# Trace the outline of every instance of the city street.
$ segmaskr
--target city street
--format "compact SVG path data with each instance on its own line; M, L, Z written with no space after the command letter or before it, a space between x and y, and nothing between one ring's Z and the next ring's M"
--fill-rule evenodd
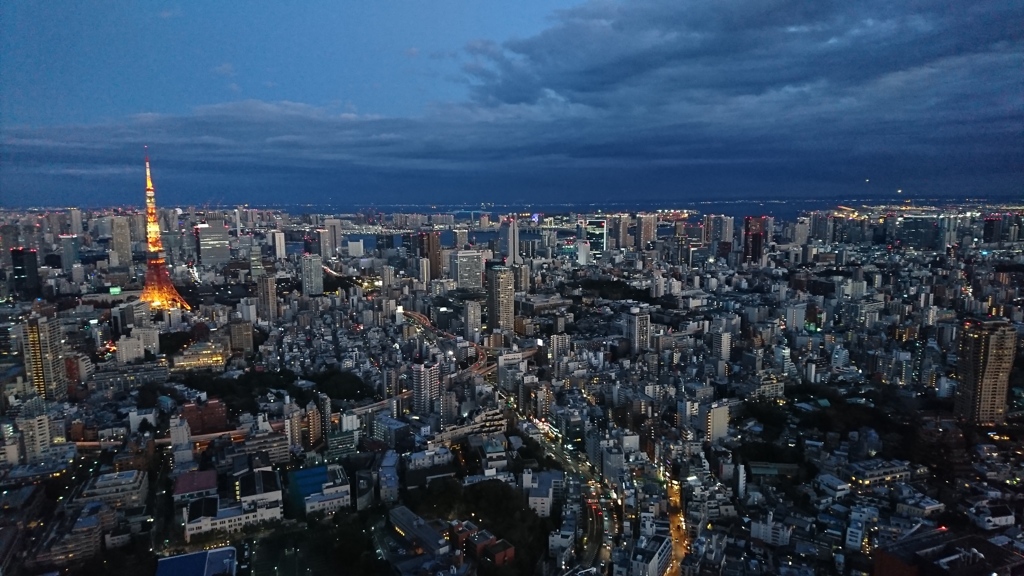
M689 550L689 538L684 524L685 512L682 499L682 491L677 481L671 481L668 485L669 511L670 530L673 542L673 557L669 570L669 574L676 574L682 562Z

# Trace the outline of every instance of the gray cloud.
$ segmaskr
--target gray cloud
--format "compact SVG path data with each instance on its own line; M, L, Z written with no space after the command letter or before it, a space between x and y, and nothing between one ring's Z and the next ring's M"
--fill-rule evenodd
M694 2L591 2L557 14L549 28L532 37L503 42L475 41L457 55L470 98L463 102L434 104L420 117L388 118L293 102L243 101L199 108L186 115L147 114L97 126L3 129L0 158L9 169L0 174L0 183L45 191L57 181L95 190L123 189L127 200L136 192L121 170L135 165L143 143L149 144L183 198L215 191L240 201L252 194L275 198L285 189L321 201L355 202L366 197L430 201L436 197L502 196L533 201L557 196L598 200L624 194L666 197L751 193L848 193L868 175L881 186L952 195L972 186L977 193L1005 193L1022 189L1024 114L1024 28L1024 7L1018 2L823 2L737 0Z

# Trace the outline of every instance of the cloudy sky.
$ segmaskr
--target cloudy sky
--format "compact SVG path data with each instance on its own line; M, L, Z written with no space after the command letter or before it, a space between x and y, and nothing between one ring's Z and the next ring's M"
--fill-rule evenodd
M952 197L1024 197L1024 1L820 0L519 1L510 3L467 1L90 3L0 1L0 206L141 203L143 144L149 144L160 203L310 203L343 206L398 203L663 201L674 205L714 198L860 197L893 194Z

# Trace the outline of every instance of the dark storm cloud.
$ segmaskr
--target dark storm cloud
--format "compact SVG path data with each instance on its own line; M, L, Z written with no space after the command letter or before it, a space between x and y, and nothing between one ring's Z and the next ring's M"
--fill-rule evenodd
M230 201L269 201L285 194L317 202L432 201L504 194L535 202L559 193L567 199L600 199L626 193L654 197L747 192L847 193L868 176L897 187L941 194L959 193L970 187L978 193L1005 194L1022 188L1024 113L1024 6L1019 2L817 2L752 0L701 2L592 2L557 14L548 29L536 36L499 43L474 41L458 56L471 97L464 103L437 104L417 118L373 117L295 103L247 101L200 108L185 116L151 114L102 125L3 130L4 189L35 187L43 199L57 184L110 193L115 200L134 201L138 157L143 143L151 145L167 185L178 187L178 202L215 193ZM23 204L22 198L3 198L4 204Z

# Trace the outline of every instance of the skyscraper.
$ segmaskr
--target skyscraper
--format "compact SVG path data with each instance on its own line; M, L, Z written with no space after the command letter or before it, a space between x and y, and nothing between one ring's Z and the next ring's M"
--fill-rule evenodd
M430 263L429 280L440 279L442 272L440 233L431 231L425 231L419 233L418 239L420 256L427 259Z
M30 381L38 395L51 401L62 401L67 397L68 381L66 373L62 336L59 321L33 315L24 326L25 334L23 342L26 371Z
M481 314L481 309L480 302L469 300L464 303L464 337L468 340L476 343L479 339L482 323Z
M75 235L81 234L83 231L83 223L81 210L77 208L69 208L69 219L70 234Z
M270 233L270 239L272 244L274 257L277 260L282 260L286 258L286 241L284 232L280 231L275 231Z
M511 264L517 264L522 262L522 258L519 252L519 232L517 220L513 217L508 217L502 223L499 232L499 248L502 254L507 257L506 263Z
M423 257L417 259L417 269L418 271L417 278L419 282L425 285L429 284L432 274L432 270L431 261L427 258L421 258Z
M732 333L716 328L712 334L712 356L729 363L732 353Z
M734 220L732 216L708 214L704 218L704 242L708 244L720 242L732 242L734 235Z
M323 261L321 256L313 254L303 254L301 261L301 278L304 294L308 296L317 296L323 294Z
M608 241L607 220L601 219L590 219L585 222L585 239L589 242L591 252L595 257L599 257L602 253L608 249Z
M440 372L437 364L430 362L423 364L412 364L413 399L413 412L421 416L425 416L430 414L436 401L440 398Z
M630 339L632 351L637 352L649 348L651 331L650 316L649 311L634 306L626 316L626 325L627 335Z
M767 233L767 218L747 216L744 220L744 260L759 263L763 254L766 245Z
M488 299L488 325L492 331L504 329L511 330L514 326L514 277L511 269L505 266L495 266L488 271L488 285L487 289Z
M225 226L224 219L209 219L208 221L197 225L196 230L199 252L199 260L202 265L210 268L223 266L230 261L230 248L228 230Z
M982 425L999 425L1004 422L1006 414L1008 381L1015 353L1016 331L1009 322L1001 320L967 320L963 325L959 340L957 370L959 382L956 390L954 410L957 415L973 424Z
M645 250L648 244L656 240L657 232L657 214L638 214L636 228L636 246L637 250Z
M320 414L321 422L320 426L323 435L326 436L334 427L332 421L333 405L331 399L327 394L319 393L316 398L316 402Z
M129 222L127 218L122 216L116 216L111 218L111 249L116 255L118 266L126 267L131 266L132 260L131 238Z
M311 244L313 244L314 252L320 254L325 261L331 258L335 252L335 250L332 246L331 235L330 231L326 229L316 229Z
M335 218L329 218L324 220L323 225L328 234L328 242L327 240L328 253L322 254L325 259L334 257L338 254L344 237L342 234L342 220Z
M619 215L614 222L614 239L615 248L622 250L625 250L629 245L629 228L631 218L627 215Z
M277 319L277 309L276 280L274 276L268 275L259 278L257 282L257 310L258 318L263 321L272 322Z
M479 290L483 288L483 255L480 251L459 250L451 253L450 258L450 276L455 279L458 289Z
M36 250L20 247L9 250L13 268L13 289L20 299L28 300L37 298L41 296L41 285L38 267L38 256Z
M61 246L61 256L62 268L65 273L70 273L75 263L80 263L80 257L79 253L80 245L80 241L78 236L70 235L62 235L59 237Z

